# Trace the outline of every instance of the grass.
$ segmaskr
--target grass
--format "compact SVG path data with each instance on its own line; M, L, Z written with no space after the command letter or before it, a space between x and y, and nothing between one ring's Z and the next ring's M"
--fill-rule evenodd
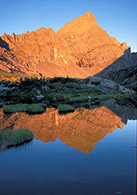
M71 103L76 102L88 102L88 95L81 94L83 95L72 97L68 97L67 102Z
M133 93L128 94L120 92L119 90L115 91L116 90L111 90L109 94L106 94L100 87L91 85L88 84L89 80L90 79L78 79L70 78L54 77L56 78L51 78L47 79L43 78L28 78L20 79L20 82L0 81L0 85L7 87L13 90L4 91L4 90L0 93L0 97L4 104L10 104L3 107L3 112L5 113L22 112L26 112L31 114L40 113L44 112L46 107L51 107L49 106L57 107L61 104L70 104L70 105L75 107L76 108L80 107L84 104L85 105L90 102L88 96L92 97L90 99L92 104L97 101L99 101L111 98L117 99L122 98L129 98L133 96L137 96L137 94L131 94ZM38 96L37 91L44 97L40 100L37 100L36 96ZM47 87L47 90L46 90L42 87ZM46 104L42 104L45 103L46 101Z
M71 112L75 110L76 109L72 106L68 104L60 104L58 107L58 111L61 112Z
M13 147L11 146L16 146L22 144L31 140L34 138L33 132L27 129L18 129L15 131L14 131L10 129L8 129L0 131L0 145L1 147L3 143L5 144L6 148ZM2 149L0 146L0 150Z
M91 95L91 99L93 100L96 99L100 100L111 99L111 98L115 99L128 98L132 96L136 96L136 94L126 94L117 92L117 93L106 94L102 94L97 96L96 95L92 97Z
M94 101L99 101L112 98L115 99L125 98L129 98L132 96L136 96L136 94L127 94L121 93L117 91L109 94L101 94L85 92L75 92L69 91L65 92L63 91L55 92L49 91L43 93L44 98L45 99L43 100L48 102L48 105L44 103L37 103L25 104L20 103L16 104L11 104L3 106L3 111L5 114L9 114L17 112L25 112L31 114L39 114L44 112L47 106L48 107L52 106L54 107L58 107L60 104L67 105L65 104L70 105L74 107L82 107L80 106L84 103L88 103L89 101L88 95L89 96L91 97L90 102L94 103Z
M45 109L42 105L38 104L31 104L27 106L26 112L31 114L32 112L32 114L35 113L41 113L45 111Z
M9 113L20 112L25 112L27 108L28 104L15 104L11 105L7 105L3 107L3 111L4 113L8 113L11 114Z
M3 107L3 112L7 114L9 114L17 112L21 112L34 113L40 113L44 112L46 107L47 107L47 105L43 103L40 103L36 104L19 104L7 105Z

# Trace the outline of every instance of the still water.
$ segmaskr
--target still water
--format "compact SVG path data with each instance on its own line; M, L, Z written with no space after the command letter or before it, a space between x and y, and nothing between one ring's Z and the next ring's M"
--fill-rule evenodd
M136 135L136 120L128 120L126 125L121 118L105 107L102 107L91 110L81 109L76 110L75 112L64 115L59 115L55 109L49 109L44 113L40 115L33 115L31 116L24 113L16 113L6 117L1 114L1 129L11 126L14 129L21 128L27 128L33 130L35 138L32 142L18 147L10 149L0 153L0 195L51 195L55 194L64 195L114 195L118 194L127 195L136 195Z

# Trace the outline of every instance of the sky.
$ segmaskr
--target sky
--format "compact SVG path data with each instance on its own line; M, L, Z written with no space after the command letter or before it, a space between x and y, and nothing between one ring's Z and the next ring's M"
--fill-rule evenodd
M0 0L0 37L4 33L12 35L12 32L19 34L25 33L27 31L32 31L42 27L48 28L52 28L56 32L63 26L68 22L70 22L75 19L75 18L85 14L86 12L91 11L96 18L98 24L105 30L106 30L109 35L117 38L119 42L126 42L131 48L132 52L137 52L137 0Z

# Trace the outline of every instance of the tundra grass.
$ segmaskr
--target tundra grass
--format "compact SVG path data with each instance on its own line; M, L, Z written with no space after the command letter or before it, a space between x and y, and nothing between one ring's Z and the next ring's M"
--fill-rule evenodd
M21 112L36 113L40 113L44 112L46 107L47 107L47 105L43 103L39 103L37 104L19 104L5 105L3 108L3 112L9 114L16 112Z
M58 107L58 111L61 112L71 112L75 110L76 109L72 106L67 104L60 104Z
M16 146L26 142L32 140L34 136L32 131L31 131L27 129L18 129L15 131L14 131L10 129L5 129L7 130L1 130L0 133L0 144L1 146L4 142L6 144L6 148L13 147L11 146Z

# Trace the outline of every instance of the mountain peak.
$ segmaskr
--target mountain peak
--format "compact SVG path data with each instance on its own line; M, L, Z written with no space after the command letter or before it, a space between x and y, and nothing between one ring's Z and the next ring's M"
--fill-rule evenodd
M78 17L71 22L69 24L69 22L65 24L65 26L60 29L57 33L60 34L72 33L74 32L79 34L89 30L90 29L96 26L98 26L94 15L90 12L90 11L86 13L82 16Z
M91 19L91 18L95 20L96 20L94 15L89 11L90 12L86 12L83 16L80 17L87 17Z
M20 35L15 35L14 32L11 36L6 34L0 37L0 70L11 72L16 70L25 74L31 76L43 75L47 77L58 76L83 77L91 76L96 74L111 64L117 59L124 54L129 61L130 57L130 51L127 47L126 43L120 44L114 37L110 37L97 23L95 18L93 14L89 11L82 16L78 17L71 22L66 23L56 34L53 29L49 28L47 29L44 27L31 32L27 31L27 32ZM124 51L128 49L126 53Z

